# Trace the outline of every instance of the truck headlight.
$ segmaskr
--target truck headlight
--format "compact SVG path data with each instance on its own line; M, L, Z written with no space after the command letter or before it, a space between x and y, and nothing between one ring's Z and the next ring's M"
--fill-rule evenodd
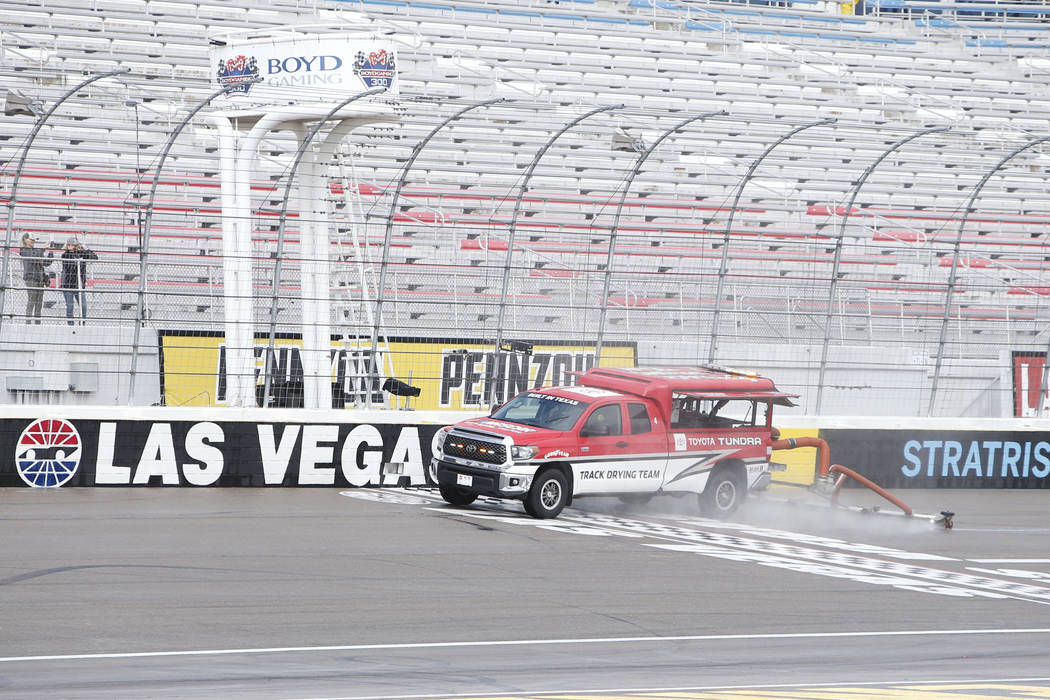
M432 440L432 454L436 455L443 454L443 447L447 436L452 426L445 426L436 432Z
M532 459L537 453L539 449L535 446L529 446L513 445L511 448L511 458L515 460L525 460Z

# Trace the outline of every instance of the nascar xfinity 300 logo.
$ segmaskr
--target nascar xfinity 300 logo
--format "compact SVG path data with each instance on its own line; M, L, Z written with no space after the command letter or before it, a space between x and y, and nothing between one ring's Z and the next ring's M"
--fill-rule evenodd
M364 51L358 51L353 66L353 71L364 83L368 88L383 87L391 87L395 72L395 59L393 54L388 52L385 49L371 52L366 55Z
M22 433L16 445L15 458L18 473L25 483L34 487L59 487L70 481L76 473L81 459L82 443L79 433L71 423L60 419L39 419L28 426Z
M246 57L242 54L232 58L218 61L217 72L217 79L221 86L238 86L229 92L248 94L252 84L259 79L259 70L255 56Z

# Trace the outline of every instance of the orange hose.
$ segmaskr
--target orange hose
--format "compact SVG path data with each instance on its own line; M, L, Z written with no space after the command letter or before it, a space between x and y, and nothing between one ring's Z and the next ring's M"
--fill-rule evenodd
M912 516L913 512L909 506L872 481L850 469L838 464L830 466L830 471L852 478L873 491L902 510L906 516ZM833 500L837 501L838 495L844 480L841 477L836 484Z
M829 467L830 463L829 446L823 439L813 437L803 436L804 437L781 439L772 441L771 446L773 450L787 450L802 447L815 447L818 451L818 456L817 477L825 477L829 475Z

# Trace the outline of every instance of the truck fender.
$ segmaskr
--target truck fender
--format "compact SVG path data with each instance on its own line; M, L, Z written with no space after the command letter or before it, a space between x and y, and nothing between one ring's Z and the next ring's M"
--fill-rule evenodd
M712 475L717 472L723 470L731 470L736 472L741 478L746 486L748 485L747 470L745 463L741 460L736 458L728 458L717 462L711 471Z
M535 471L536 476L543 470L549 468L555 468L561 471L565 477L568 485L568 497L566 501L566 506L572 506L574 491L574 482L573 471L570 464L565 462L553 462L544 465Z
M724 518L733 513L747 497L749 487L746 466L740 459L726 459L717 463L710 473L703 492L699 494L700 511L707 517Z

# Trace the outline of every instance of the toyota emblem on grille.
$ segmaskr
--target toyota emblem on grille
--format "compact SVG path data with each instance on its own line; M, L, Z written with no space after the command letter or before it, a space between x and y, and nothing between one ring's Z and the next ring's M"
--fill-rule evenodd
M471 444L466 446L466 450L468 453L472 453L476 451L477 449L475 445Z

